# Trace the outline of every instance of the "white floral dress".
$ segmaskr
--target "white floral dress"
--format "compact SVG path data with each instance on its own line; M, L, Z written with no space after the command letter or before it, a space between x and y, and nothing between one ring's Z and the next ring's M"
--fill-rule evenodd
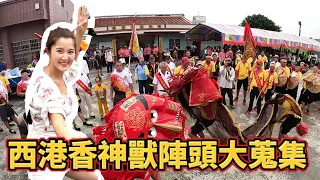
M57 136L50 122L48 115L50 113L57 113L62 114L65 119L65 125L72 137L87 137L84 133L73 130L73 121L77 115L78 109L78 103L76 95L72 86L71 82L77 75L80 71L76 68L79 68L76 60L74 62L68 71L65 72L64 77L65 82L67 89L67 95L62 95L57 85L53 81L43 70L36 74L36 79L33 85L32 92L27 93L32 96L31 101L29 105L30 112L32 119L32 125L29 125L28 134L27 138L37 139L42 138L57 137ZM63 179L65 175L68 170L64 171L51 171L48 169L44 170L46 171L28 172L29 179L34 180L38 180L42 179L47 180L53 179L58 180Z

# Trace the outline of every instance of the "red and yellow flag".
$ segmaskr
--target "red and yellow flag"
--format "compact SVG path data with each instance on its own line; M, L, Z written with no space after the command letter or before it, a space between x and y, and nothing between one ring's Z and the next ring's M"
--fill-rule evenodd
M136 57L138 57L140 52L139 42L138 37L136 31L136 26L135 28L136 23L136 19L135 17L133 23L132 27L132 31L129 47L129 49L131 53L132 54Z
M243 59L247 60L248 59L252 57L254 59L255 59L256 53L255 55L256 47L253 35L252 34L250 26L248 22L246 22L244 33L244 40L245 44L244 49Z

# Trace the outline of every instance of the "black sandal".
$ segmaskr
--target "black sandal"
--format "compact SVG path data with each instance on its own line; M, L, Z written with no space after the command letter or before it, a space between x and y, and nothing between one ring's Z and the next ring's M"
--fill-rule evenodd
M93 124L91 124L86 121L82 123L84 124L82 125L93 127Z
M77 125L74 125L74 129L78 131L82 131L81 130Z
M13 134L17 134L15 133L17 132L11 129L8 131Z

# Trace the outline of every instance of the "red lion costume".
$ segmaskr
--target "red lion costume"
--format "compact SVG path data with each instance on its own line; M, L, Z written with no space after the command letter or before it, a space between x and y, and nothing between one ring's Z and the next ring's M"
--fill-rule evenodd
M265 103L260 114L259 115L256 122L244 130L242 132L237 124L235 118L230 110L221 102L222 99L217 82L209 77L206 71L193 67L189 67L179 78L175 78L170 84L171 95L176 97L188 111L190 115L198 115L194 117L203 123L209 124L208 121L212 121L212 124L205 127L209 134L214 138L219 138L221 143L227 143L227 138L234 137L238 138L243 144L247 138L262 137L271 137L273 128L275 123L281 123L282 125L286 122L285 126L290 125L289 131L295 126L297 130L297 132L301 137L308 133L308 127L302 120L302 113L301 109L295 100L291 96L287 95L281 96L286 99L284 100L291 105L291 111L286 111L282 112L282 105L280 102L280 98L275 98ZM293 117L297 119L297 123L290 121L285 121L286 117ZM196 114L191 108L199 109L200 113ZM182 96L185 92L186 96Z
M96 141L99 141L105 138L108 142L113 142L115 138L120 138L124 140L140 138L153 138L157 140L170 140L176 138L180 138L184 139L188 129L185 128L185 122L186 118L183 112L181 105L163 97L158 97L150 95L137 95L120 101L111 111L106 114L105 118L106 125L93 128L93 133L96 137ZM126 180L136 178L145 179L149 179L153 172L153 170L137 171L130 171L124 170L120 171L106 170L101 172L105 179L112 180Z

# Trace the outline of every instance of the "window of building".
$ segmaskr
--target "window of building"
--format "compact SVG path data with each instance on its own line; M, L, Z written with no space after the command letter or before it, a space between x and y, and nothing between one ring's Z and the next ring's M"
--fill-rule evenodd
M16 66L22 66L22 67L26 66L32 62L33 56L38 56L41 48L40 42L38 38L36 39L27 40L23 41L15 42L12 43L13 57L14 61Z
M54 0L57 4L63 7L64 7L64 0Z
M180 48L180 39L169 39L169 49L173 49L174 43L178 48L179 50Z
M4 62L4 56L3 47L4 46L0 45L0 62Z

